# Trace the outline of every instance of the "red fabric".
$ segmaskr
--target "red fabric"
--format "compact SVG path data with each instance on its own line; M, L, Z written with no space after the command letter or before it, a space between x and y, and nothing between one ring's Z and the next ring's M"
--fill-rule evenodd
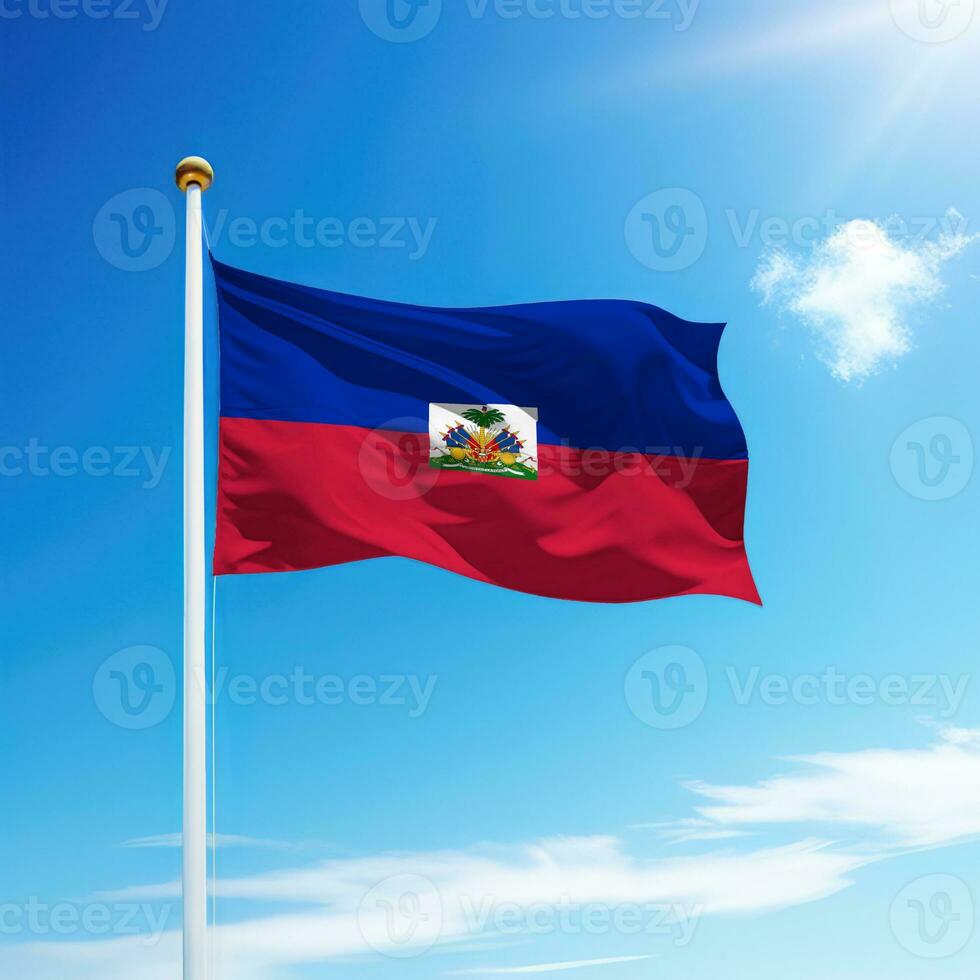
M215 574L237 574L300 570L393 555L420 560L476 579L528 593L582 601L625 602L696 593L720 594L759 603L742 540L748 461L691 460L540 445L537 481L473 473L447 472L429 467L428 435L323 424L223 418L221 434Z

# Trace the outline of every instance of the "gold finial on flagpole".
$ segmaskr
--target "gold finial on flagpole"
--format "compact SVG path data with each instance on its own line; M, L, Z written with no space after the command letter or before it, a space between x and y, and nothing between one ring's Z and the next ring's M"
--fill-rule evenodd
M198 156L189 156L180 161L176 168L175 178L177 186L185 192L191 184L198 184L203 192L211 186L214 176L213 169L208 161Z

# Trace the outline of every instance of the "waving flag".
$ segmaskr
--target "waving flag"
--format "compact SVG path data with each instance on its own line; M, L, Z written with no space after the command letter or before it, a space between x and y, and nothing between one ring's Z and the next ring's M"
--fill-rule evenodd
M213 261L219 297L221 368L220 459L215 574L293 571L387 556L408 557L510 589L559 598L603 602L625 602L704 592L759 602L745 553L743 531L748 462L744 434L719 382L716 357L724 325L687 323L656 307L628 301L570 301L479 309L428 308L347 296L250 274Z

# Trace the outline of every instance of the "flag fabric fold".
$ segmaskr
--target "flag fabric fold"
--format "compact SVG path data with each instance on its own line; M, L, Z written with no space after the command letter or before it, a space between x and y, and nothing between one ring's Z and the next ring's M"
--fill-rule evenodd
M624 603L699 592L759 601L742 541L749 457L743 431L718 379L717 354L724 325L688 323L648 304L624 301L570 301L469 309L429 308L349 296L261 277L213 261L219 304L221 404L215 574L293 571L387 556L408 557L509 589L558 598Z

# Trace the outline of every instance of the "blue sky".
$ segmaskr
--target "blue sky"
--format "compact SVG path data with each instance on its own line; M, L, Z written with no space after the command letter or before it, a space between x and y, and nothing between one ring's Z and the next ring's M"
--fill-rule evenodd
M0 977L158 980L178 970L180 780L180 464L183 202L171 179L178 158L203 153L218 173L204 203L215 255L233 266L342 291L439 306L593 297L640 298L692 320L728 321L720 373L749 438L751 465L746 541L766 607L701 596L613 609L527 598L397 559L293 575L219 581L215 614L219 976L257 980L565 973L590 979L976 977L980 950L973 926L980 805L980 693L976 689L976 479L979 248L976 101L980 24L971 2L753 3L539 3L394 5L394 23L381 2L293 3L34 3L4 0L2 199L6 248L3 471L5 652L0 667L7 805L0 810ZM673 715L656 709L642 671L670 678L678 662L693 686ZM474 634L446 611L491 602L500 624Z

